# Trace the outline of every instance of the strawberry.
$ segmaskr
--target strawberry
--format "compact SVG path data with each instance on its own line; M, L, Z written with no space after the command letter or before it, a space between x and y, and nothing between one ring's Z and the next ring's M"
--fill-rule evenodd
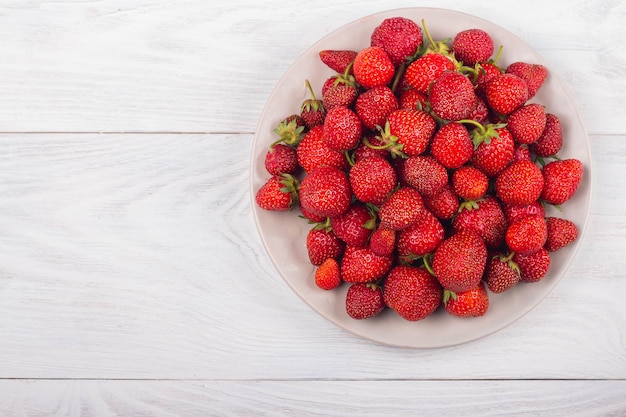
M331 290L337 287L341 284L341 277L340 273L339 264L337 260L333 258L327 258L322 264L318 266L315 271L314 278L316 286L322 289L327 290Z
M313 227L308 231L306 238L306 247L310 263L314 265L320 265L329 258L337 259L342 255L345 248L345 243L329 228L323 228Z
M347 107L351 106L357 98L357 89L353 86L342 84L337 84L323 91L322 96L322 101L325 109L328 113L333 108L339 106Z
M539 157L543 157L554 156L561 150L563 143L562 128L561 123L559 118L553 114L549 113L546 116L546 124L544 130L536 142L530 145L530 150Z
M296 114L293 114L282 120L273 131L275 133L279 136L279 139L273 143L273 145L281 142L287 145L293 146L297 146L297 145L303 137L306 126L301 116Z
M345 212L349 209L352 195L348 177L346 173L335 167L329 166L321 166L309 172L302 180L300 186L300 197L301 205L306 209L318 215L326 217L332 217L337 216Z
M355 110L362 123L365 128L373 130L380 126L384 126L387 116L393 111L399 108L398 100L391 89L386 86L379 86L368 90L359 95L355 104Z
M564 203L574 196L582 180L583 172L584 168L580 160L572 158L573 159L557 160L553 161L544 166L541 170L544 178L544 185L540 197L544 202L554 205L560 205Z
M403 229L398 232L397 247L401 261L410 262L417 258L433 252L443 242L445 233L444 227L436 217L425 210L419 221Z
M383 298L383 291L381 286L371 283L355 283L350 286L346 294L345 306L347 314L352 318L358 320L370 318L379 314L384 310L385 306Z
M383 86L389 84L395 73L395 69L393 63L385 51L380 46L371 46L363 49L358 52L354 60L353 69L355 80L362 86L368 89L379 86Z
M481 282L476 286L468 290L454 293L448 290L444 291L443 300L445 310L450 314L457 317L477 317L482 316L487 312L489 305L489 296L487 291L483 282Z
M484 97L486 85L492 80L502 75L503 71L496 63L487 61L489 62L482 62L477 65L477 73L473 79L473 83L475 86L476 93L481 97Z
M454 192L461 198L467 200L476 200L481 198L486 194L489 184L489 179L480 169L467 165L460 167L453 172L451 180Z
M424 110L427 106L428 101L428 97L426 94L419 91L415 88L410 88L402 91L399 96L398 99L399 108L407 109L412 110Z
M396 171L388 160L376 156L356 161L350 170L349 177L352 190L356 198L362 202L378 205L382 204L397 185Z
M299 204L299 208L301 215L299 216L307 220L309 224L321 224L325 223L328 219L326 216L315 214L303 207L302 206L300 201Z
M446 184L437 194L430 196L423 196L423 201L426 208L428 210L437 218L443 220L449 220L456 214L460 206L459 200L449 184Z
M487 103L491 109L500 114L507 115L511 113L526 103L529 97L528 88L526 82L514 74L506 74L494 78L485 85L485 96Z
M430 154L446 168L458 168L470 160L473 154L474 148L472 140L467 129L463 124L455 122L450 122L439 128L432 138L430 145Z
M349 108L344 106L337 106L328 111L323 127L323 134L322 138L328 147L336 151L345 151L354 148L358 143L361 138L363 128L360 120L356 113Z
M322 62L330 68L338 73L343 74L345 73L349 66L354 60L358 52L351 50L321 50L318 54Z
M495 187L496 193L502 202L506 204L523 205L531 204L538 199L542 192L544 185L544 179L541 170L535 163L525 160L521 160L513 163L502 171L496 179Z
M381 47L387 54L396 67L401 64L408 58L414 55L423 42L421 28L413 21L407 18L398 16L385 19L372 31L371 38L371 46Z
M517 143L515 146L513 155L511 163L512 162L516 162L521 160L532 161L531 155L529 147L525 144Z
M506 244L510 250L522 255L530 254L537 251L543 247L547 239L547 226L545 218L537 215L523 217L509 225L506 231L505 238Z
M359 247L366 246L369 238L375 226L375 218L364 204L356 202L351 204L348 210L344 213L330 218L330 224L334 232L339 238L350 246Z
M426 269L412 266L398 265L390 271L384 284L383 295L385 304L395 311L403 318L409 321L417 321L425 318L434 312L441 303L443 291L439 283Z
M471 120L473 120L479 123L484 124L489 121L490 113L489 109L484 99L477 95L476 100L477 98L477 104L474 110L468 117Z
M296 150L292 147L281 143L277 143L270 147L266 154L264 163L267 172L274 176L277 176L284 173L294 175L298 168L297 154Z
M381 132L381 137L385 142L393 154L397 154L409 156L422 154L426 150L431 139L437 127L435 120L430 114L424 111L418 110L399 109L392 112L388 115L385 127Z
M255 201L260 208L270 211L287 211L291 210L298 200L298 180L294 177L288 174L280 174L282 175L270 177L257 191L255 197Z
M515 145L514 141L510 133L506 127L497 127L497 125L490 124L473 131L472 134L475 145L475 149L470 162L474 166L478 168L491 178L495 177L511 163L513 157Z
M353 247L348 245L340 264L340 268L341 276L343 280L350 283L365 282L374 282L384 277L393 265L393 258L386 256L378 256L373 253L369 247Z
M317 99L310 83L307 79L305 84L311 96L312 97L302 102L300 116L306 127L309 130L318 125L322 125L326 115L326 111L321 100Z
M483 274L486 264L487 254L487 249L484 241L477 233L467 230L463 230L454 234L442 242L435 251L432 263L432 268L435 275L444 288L454 292L460 292L469 290L475 288L479 283Z
M488 262L485 273L485 277L484 279L489 290L494 293L501 293L508 290L514 286L519 282L521 273L519 267L512 259L514 255L513 253L509 254L498 254L492 257Z
M513 258L513 260L518 266L520 270L520 277L522 281L531 282L537 282L544 278L549 269L551 260L549 252L545 248L541 248L538 250L529 254L516 253Z
M322 124L314 127L304 136L296 149L298 164L303 168L305 172L309 172L323 165L335 167L344 171L348 166L348 162L345 156L342 152L335 151L328 146L323 139L324 128Z
M507 221L509 224L523 217L530 215L540 215L541 217L545 217L545 210L543 206L540 201L536 201L530 204L526 205L503 204L503 208Z
M453 71L447 71L434 80L430 87L429 95L431 107L434 113L440 118L445 120L456 121L468 118L477 106L477 98L471 81L463 74Z
M534 97L543 84L548 74L547 68L539 64L532 64L518 61L511 64L506 68L506 73L513 74L524 80L527 85L528 91L528 99Z
M507 119L507 128L511 133L513 137L518 143L529 144L536 142L544 131L546 124L546 114L544 105L532 103L523 106L512 112Z
M433 81L447 71L454 71L455 65L449 56L439 53L433 53L423 55L415 60L406 68L404 78L409 86L422 93L427 94L430 86Z
M488 61L494 51L494 44L490 35L483 30L474 28L461 31L454 36L451 46L455 58L459 61L468 66L472 66L479 62L484 62Z
M448 183L448 173L445 167L432 156L424 155L417 155L408 157L404 163L403 176L403 180L408 184L416 189L421 194L425 196L431 196L436 194L441 191L444 186Z
M417 222L420 218L424 209L422 197L418 191L409 187L400 187L390 195L390 196L381 206L378 214L380 221L380 226L392 230L400 230L412 224Z
M369 246L373 253L378 256L391 256L394 251L396 247L397 234L395 230L388 229L381 227L379 227L371 234L369 242Z
M547 239L544 245L545 249L550 252L556 251L570 244L576 240L578 236L578 229L575 223L570 220L556 217L546 217L547 231Z
M383 159L389 159L391 155L384 141L373 132L366 132L364 136L355 149L352 154L352 159L355 163L362 159L373 157L379 157Z
M485 198L475 201L473 207L464 208L459 211L454 218L452 224L452 228L455 233L463 230L476 232L484 241L487 247L494 249L500 247L504 241L506 231L508 225L503 211L498 200L494 197L488 194Z

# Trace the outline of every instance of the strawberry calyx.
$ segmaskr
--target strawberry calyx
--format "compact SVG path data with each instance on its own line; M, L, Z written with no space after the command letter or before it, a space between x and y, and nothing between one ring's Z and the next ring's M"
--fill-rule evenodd
M299 198L299 180L291 174L283 173L280 176L282 186L280 189L281 192L288 194L290 194L292 207L298 204Z
M297 146L304 135L305 126L299 125L296 120L284 120L272 131L279 136L279 139L273 142L269 147L272 148L279 143L284 143L291 146Z
M316 112L319 111L325 111L324 106L322 100L317 99L315 95L312 87L308 79L305 80L305 84L311 96L311 98L304 100L301 107L301 110L312 111Z
M387 121L384 128L380 126L376 127L379 133L380 134L376 137L382 140L382 145L375 145L370 142L367 137L363 137L363 143L367 146L372 149L387 149L390 153L393 158L400 157L404 158L409 157L402 150L404 145L397 142L398 139L397 136L393 135L390 130L390 123Z
M451 49L448 43L450 39L446 39L439 41L434 41L426 25L425 19L422 19L421 21L424 31L430 45L425 49L424 54L431 52L435 52L443 54L451 57Z
M519 276L521 276L521 271L518 264L513 260L515 253L514 251L509 252L511 253L505 254L500 254L493 256L495 257L492 258L497 259L501 262L505 263Z
M444 289L443 294L443 302L445 306L449 301L452 297L453 301L457 299L457 294L454 292L448 289Z
M479 199L481 200L466 200L460 203L458 211L459 212L466 210L470 211L479 208L478 202L484 199Z
M474 127L470 133L475 149L482 143L490 144L492 138L501 138L497 130L505 127L507 125L504 123L496 123L498 124L491 123L484 125L474 120L468 119L464 119L457 122L460 123L471 125Z

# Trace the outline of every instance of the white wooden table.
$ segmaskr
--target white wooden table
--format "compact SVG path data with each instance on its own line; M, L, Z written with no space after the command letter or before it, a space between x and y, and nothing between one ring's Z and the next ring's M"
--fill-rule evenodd
M626 416L626 197L626 111L625 3L618 1L449 1L425 4L390 1L287 1L123 0L79 1L1 0L0 15L0 416L351 416L504 416ZM590 221L582 247L568 274L535 310L499 332L471 343L440 349L402 349L375 344L342 330L315 313L288 288L265 253L253 219L249 185L250 153L256 122L274 85L295 58L321 37L352 20L379 11L410 6L437 6L467 12L504 26L538 50L561 76L578 104L591 140L594 196Z

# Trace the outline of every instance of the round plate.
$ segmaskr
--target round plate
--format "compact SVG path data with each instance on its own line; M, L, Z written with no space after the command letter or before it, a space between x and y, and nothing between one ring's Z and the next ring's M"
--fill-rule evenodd
M577 109L568 91L545 59L517 36L492 23L470 15L445 9L427 8L408 8L391 10L371 15L348 24L325 36L297 59L279 81L268 100L257 127L251 159L251 189L255 219L264 245L274 264L286 282L310 307L335 324L357 335L383 344L406 347L427 348L448 346L467 342L490 334L507 326L531 310L551 291L566 272L580 246L590 211L591 193L591 162L588 138ZM547 111L558 116L563 126L564 145L558 156L562 158L579 158L585 167L584 177L576 195L562 206L561 213L548 207L547 214L570 219L579 226L580 234L576 242L552 254L550 270L542 281L534 283L521 283L503 294L490 294L490 308L484 316L476 318L455 318L440 308L426 319L415 322L407 321L388 308L380 316L365 320L354 320L345 313L345 295L348 287L345 283L335 290L323 291L314 285L314 268L309 262L304 239L311 226L299 216L298 209L288 213L263 211L254 202L254 194L269 176L264 167L264 157L268 147L277 138L272 131L284 117L298 112L301 104L308 96L305 86L305 78L310 81L318 97L323 81L334 73L319 60L318 52L324 49L345 49L358 50L368 46L372 30L385 19L394 16L410 18L420 24L423 18L435 40L450 38L460 31L471 28L481 28L491 35L496 46L504 46L498 65L505 66L516 61L542 64L548 68L549 75L541 89L532 101L546 105Z

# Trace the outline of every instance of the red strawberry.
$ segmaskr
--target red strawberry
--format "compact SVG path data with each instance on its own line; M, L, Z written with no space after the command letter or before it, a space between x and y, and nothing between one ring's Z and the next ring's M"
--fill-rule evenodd
M472 166L462 166L453 172L452 179L452 186L455 193L461 198L467 200L476 200L481 198L486 194L489 184L489 178L480 170Z
M320 288L325 290L329 290L333 289L337 287L341 284L341 277L340 273L339 264L337 260L333 258L328 258L316 269L314 277L316 286Z
M535 163L525 160L521 160L513 163L501 172L496 179L495 187L497 195L504 204L525 205L530 204L537 200L541 194L544 184L544 179L540 169Z
M417 110L399 109L390 113L387 118L387 123L384 130L381 134L382 139L387 143L392 154L398 154L410 156L424 153L435 131L437 126L434 118L428 112Z
M549 269L550 263L550 253L544 248L540 248L540 249L530 254L525 255L520 253L516 253L513 258L513 260L518 266L520 270L521 280L528 282L536 282L545 277Z
M506 219L509 224L523 217L530 215L538 215L545 218L545 210L543 206L538 200L532 203L527 205L522 205L504 204L504 207L503 207Z
M389 229L379 227L372 233L370 237L369 246L373 253L378 256L391 256L396 247L396 243L397 235L396 231Z
M494 293L501 293L515 286L520 281L520 271L519 267L512 259L514 255L512 254L499 254L492 257L488 262L485 273L485 281L490 291Z
M433 157L425 155L415 155L406 159L403 169L403 180L418 191L425 196L431 196L439 193L448 182L448 174L446 168Z
M532 160L529 147L525 144L521 144L519 143L515 145L514 154L513 152L512 162L514 162L522 160L532 161Z
M509 131L504 127L495 127L499 125L487 125L487 127L473 130L474 141L476 147L470 163L485 173L488 177L493 178L497 176L501 171L511 163L513 157L515 145L514 141ZM481 131L477 134L477 130Z
M473 142L467 129L463 124L455 122L451 122L442 126L433 136L430 145L430 154L446 168L458 168L470 160L473 154L474 148Z
M385 142L373 132L367 132L354 150L352 156L353 162L358 162L359 160L371 157L379 157L387 160L391 155L389 151L386 147L386 142Z
M470 119L482 124L489 122L490 113L489 109L484 99L477 95L477 104L474 110L468 117Z
M323 139L323 135L324 129L323 125L318 125L310 130L302 139L296 150L298 163L304 170L305 172L309 172L321 166L333 166L344 171L349 166L348 162L345 156L342 152L335 151L328 146Z
M386 53L381 47L375 46L371 46L363 49L358 52L354 60L353 67L354 76L357 82L362 86L366 88L370 88L387 85L392 79L395 73L394 64Z
M542 157L555 156L561 149L563 144L562 127L559 118L553 114L548 113L546 116L546 124L544 130L536 142L530 145L530 150L537 156Z
M431 83L446 71L453 71L455 67L454 63L449 56L439 53L432 52L421 56L406 67L404 78L409 86L422 93L427 95Z
M530 254L537 251L543 247L547 239L547 226L545 218L537 215L523 217L510 224L506 230L505 241L510 250L522 255Z
M356 113L360 119L364 127L373 130L378 126L383 126L388 115L399 107L398 101L392 90L386 86L380 86L368 90L364 92L356 99L355 108Z
M445 310L450 314L457 317L477 317L482 316L487 312L489 305L489 298L488 293L483 282L481 282L476 286L468 290L454 293L448 290L444 291L443 301Z
M485 86L485 96L487 103L491 109L498 113L505 115L510 114L518 108L525 104L529 97L528 88L526 82L514 74L504 74L489 81Z
M275 133L279 136L279 139L273 143L276 144L282 142L287 145L295 146L299 143L303 136L306 125L300 115L294 114L282 120L273 131Z
M488 247L494 249L500 247L504 241L506 231L508 225L503 211L498 201L495 197L489 195L475 202L475 208L465 208L459 211L454 218L452 224L452 228L456 233L463 230L476 232L485 242Z
M383 298L383 291L381 286L371 283L355 283L350 286L346 294L345 308L347 313L351 318L359 320L373 317L379 314L384 310L385 306Z
M448 183L440 192L432 196L424 196L423 201L426 208L437 218L443 220L450 220L457 212L460 206L459 199Z
M544 130L546 125L546 114L544 105L532 103L523 106L512 112L507 119L507 128L511 133L516 141L523 144L530 144L536 142L539 138Z
M298 183L297 179L290 175L286 174L282 174L279 176L271 176L257 191L255 197L255 201L260 208L271 211L287 211L291 210L298 200Z
M400 230L416 222L420 219L424 209L422 197L415 189L408 187L400 187L390 195L390 196L381 206L378 214L381 227L393 230Z
M349 177L352 190L356 198L362 202L378 205L382 204L397 185L397 179L395 170L388 160L378 157L371 157L356 161L350 170Z
M358 52L351 50L323 50L319 52L319 56L322 62L330 68L340 74L344 74L348 68L348 67L354 60Z
M265 157L265 167L268 173L274 176L276 176L284 173L294 175L298 168L297 154L295 149L293 147L279 143L270 147Z
M524 80L528 88L528 98L533 98L543 84L548 74L547 68L539 64L531 64L523 62L515 62L506 67L506 73L513 74Z
M576 240L578 236L578 229L575 223L570 220L561 218L551 217L546 218L547 230L547 239L544 246L549 252L554 252L570 244Z
M307 219L309 224L322 224L324 223L329 219L325 216L319 215L311 212L302 206L300 201L299 208L301 213L301 217L305 219Z
M373 253L369 247L363 247L359 248L348 246L341 261L340 268L342 279L347 282L353 283L362 282L373 282L378 280L386 275L393 265L393 258L384 256L378 256Z
M433 253L442 241L443 243L445 231L443 226L439 220L425 210L419 221L399 231L397 245L398 253L402 261L410 262L429 253Z
M556 205L560 205L564 203L574 196L582 180L583 172L583 166L580 160L571 158L573 159L557 160L553 161L544 166L541 170L544 178L544 186L540 196L541 199L550 204Z
M484 62L488 61L494 51L494 44L490 35L483 30L474 28L462 31L456 34L452 42L451 48L454 53L455 58L460 61L465 65L472 66L479 62Z
M330 224L334 232L341 240L354 247L362 247L367 245L367 242L375 226L375 218L365 205L360 203L352 203L346 212L337 216L331 217Z
M442 119L447 120L456 121L468 118L477 106L477 98L471 81L464 75L460 73L452 71L448 71L439 76L431 85L429 95L431 107L434 113Z
M348 178L346 173L337 168L329 166L322 166L309 172L302 180L300 186L300 199L302 207L318 215L326 217L332 217L337 216L345 212L349 209L352 195Z
M398 99L399 107L400 108L412 110L424 110L427 106L428 100L428 96L414 88L409 88L402 91Z
M397 66L404 62L406 58L410 57L415 54L418 49L423 43L421 28L413 21L407 18L397 16L385 19L372 31L371 38L371 45L381 47L387 54L395 66Z
M479 96L484 97L486 85L492 80L502 75L503 71L496 63L492 62L483 62L478 65L477 69L477 73L473 81L476 91Z
M310 93L311 97L302 103L300 116L308 130L318 125L322 125L326 115L326 111L321 100L316 98L310 82L306 79L305 84Z
M426 269L415 267L402 265L398 265L391 270L385 282L383 292L385 304L395 311L403 318L410 321L417 321L425 318L434 312L441 303L443 291L440 285L434 277Z
M329 258L337 259L342 255L345 248L345 243L329 228L322 228L314 227L307 232L306 242L306 246L309 259L312 265L320 265Z
M476 232L463 230L458 232L445 240L439 245L435 251L432 263L432 267L435 275L444 288L454 292L460 292L469 290L475 288L479 283L483 274L486 264L487 254L487 248L482 238Z
M358 143L361 138L363 128L360 120L356 113L347 107L343 106L337 106L328 111L323 127L323 140L328 147L336 151L344 151L354 148Z
M353 86L342 84L337 84L323 92L322 101L327 113L333 108L339 106L347 107L351 106L357 98L357 89Z

